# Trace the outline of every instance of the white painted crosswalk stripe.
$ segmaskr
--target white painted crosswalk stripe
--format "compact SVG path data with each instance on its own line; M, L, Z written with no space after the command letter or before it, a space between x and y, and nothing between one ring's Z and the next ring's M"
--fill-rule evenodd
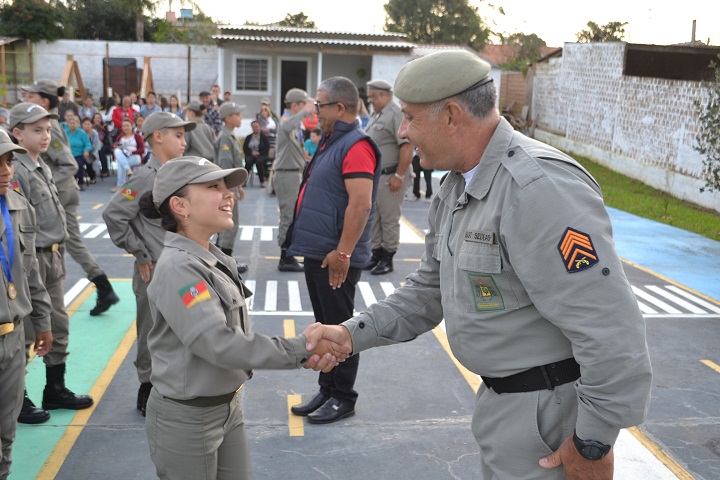
M302 311L302 307L300 294L299 283L298 281L289 281L288 284L289 310L292 311Z
M278 282L274 280L266 282L265 298L264 311L277 311L277 286Z
M684 290L674 285L670 285L666 287L677 294L682 296L703 307L712 312L720 314L720 307L719 307Z
M675 295L669 291L659 286L653 285L647 285L646 288L651 291L680 306L684 308L692 313L701 314L706 312L698 307L686 301Z
M676 308L672 306L660 299L651 295L640 288L633 285L631 287L633 291L638 298L646 301L662 310L666 313L677 314L681 314L682 312Z
M253 295L248 299L246 301L247 306L248 310L252 310L254 302L255 296L256 281L254 280L246 280L248 281L244 281L245 285L249 290L253 292Z
M364 302L366 306L372 305L377 302L376 298L369 283L364 281L359 281L357 286L362 296Z

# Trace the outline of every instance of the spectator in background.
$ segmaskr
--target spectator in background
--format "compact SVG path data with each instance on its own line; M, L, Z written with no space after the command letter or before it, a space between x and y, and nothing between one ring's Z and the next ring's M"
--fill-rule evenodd
M322 130L319 128L314 128L309 135L309 139L305 140L304 147L306 161L310 161L313 157L316 151L320 141L322 137Z
M125 96L122 100L122 104L118 107L113 110L112 119L113 124L114 128L120 132L122 128L122 124L124 120L128 119L134 128L135 122L135 110L133 109L131 96Z
M89 139L91 147L90 156L90 162L87 164L93 173L91 183L95 183L95 179L97 176L97 172L100 171L99 152L101 146L98 132L94 129L92 121L90 117L84 117L81 121L81 128L87 135Z
M232 101L232 96L230 92L229 91L225 91L223 95L223 101L226 102Z
M126 183L128 174L132 174L132 168L141 165L145 150L144 144L145 142L141 135L134 133L132 124L129 119L123 119L121 126L121 133L116 140L113 149L114 156L117 162L117 179L116 186L111 190L115 192L119 191Z
M0 107L0 128L1 128L7 132L8 128L8 123L9 113L7 109L5 108Z
M113 97L108 97L105 101L102 114L102 119L104 123L112 123L112 116L113 112L118 104L115 99L114 94Z
M266 173L265 169L267 156L269 149L269 141L266 135L261 132L259 122L256 120L251 123L252 133L245 138L243 146L243 150L245 155L245 169L250 173L254 165L256 169L261 188L264 188L265 184Z
M131 102L131 106L135 111L139 112L140 108L140 106L138 103L138 98L136 93L132 91L129 95Z
M143 131L143 126L146 119L142 114L136 115L136 119L135 132L145 138ZM145 153L142 157L142 164L145 164L148 160L151 153L150 143L146 140L144 142L145 149Z
M101 177L109 177L108 160L108 156L112 156L112 146L113 140L106 124L103 119L103 115L98 112L92 118L92 125L98 134L100 144L100 148L98 153L101 169Z
M364 102L362 98L359 98L358 103L358 119L360 122L361 127L364 131L370 121L371 117Z
M155 92L151 91L146 95L146 104L141 107L139 111L140 114L147 118L147 116L153 113L162 111L161 107L156 102L157 98Z
M172 113L184 119L184 113L177 96L172 94L169 98L168 106L164 108L165 113L166 112Z
M425 199L428 200L432 197L433 192L432 187L432 169L425 169L421 167L420 159L415 149L413 154L412 165L415 176L414 179L413 193L415 200L419 200L421 198L420 183L421 179L420 178L421 172L424 177L426 184L425 195Z
M212 127L215 133L218 134L223 127L223 123L220 118L218 110L212 106L211 100L211 96L210 92L204 91L199 94L200 101L204 105L206 110L205 117L205 122Z
M69 92L66 89L58 106L58 115L61 120L65 119L65 114L67 110L72 110L75 115L79 115L79 110L77 105L71 100Z
M256 115L256 119L259 123L262 134L263 132L267 137L270 144L270 150L268 155L269 159L274 159L275 157L277 137L277 131L279 124L279 119L275 113L271 111L269 98L264 97L261 102L261 111Z
M218 108L222 105L223 101L224 100L220 99L220 94L221 90L219 86L220 85L215 84L211 89L211 102L213 107Z
M215 162L215 144L216 136L214 131L204 120L204 116L205 106L197 101L192 101L185 107L185 114L187 122L195 122L196 126L194 129L185 131L185 138L186 144L184 154L186 156L194 156L204 158Z
M89 138L85 132L79 128L78 116L67 114L67 123L63 125L69 142L72 153L77 163L78 169L76 174L76 178L80 191L85 191L85 178L86 172L90 179L91 183L95 183L95 171L88 165L88 161L92 162L90 153L92 149Z
M79 118L83 119L87 118L91 119L94 114L98 112L98 109L94 105L92 96L87 96L84 100L83 106L79 110Z
M318 123L318 119L316 114L314 111L311 116L306 117L303 121L303 134L304 140L308 140L310 138L310 134L313 129L317 128Z
M169 100L162 95L159 98L159 103L161 110L161 111L165 111L169 104L168 101Z

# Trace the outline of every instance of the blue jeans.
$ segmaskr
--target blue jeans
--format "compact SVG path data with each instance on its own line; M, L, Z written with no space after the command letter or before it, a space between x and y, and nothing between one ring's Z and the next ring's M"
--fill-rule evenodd
M141 165L141 159L139 155L133 155L127 156L121 149L117 148L114 151L115 158L117 162L117 181L116 185L119 187L123 187L127 180L127 172L133 167Z

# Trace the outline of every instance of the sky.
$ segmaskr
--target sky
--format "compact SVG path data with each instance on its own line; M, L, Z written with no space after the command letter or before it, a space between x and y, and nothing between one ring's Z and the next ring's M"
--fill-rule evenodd
M542 2L535 0L470 0L493 30L505 33L535 33L550 46L561 46L566 42L576 42L576 33L586 28L588 20L602 25L612 21L627 22L625 40L631 43L639 43L665 45L691 41L693 19L697 20L696 39L705 42L709 39L712 45L720 45L720 0L684 0L679 2L667 0L603 0L599 1L553 0ZM205 13L221 23L242 24L248 21L271 23L283 19L287 13L295 14L302 11L323 30L375 33L382 33L385 21L384 0L282 0L236 1L231 3L227 0L194 0ZM176 13L180 7L180 0L169 0ZM162 1L160 11L166 10L169 3ZM501 15L492 5L503 8L505 15Z

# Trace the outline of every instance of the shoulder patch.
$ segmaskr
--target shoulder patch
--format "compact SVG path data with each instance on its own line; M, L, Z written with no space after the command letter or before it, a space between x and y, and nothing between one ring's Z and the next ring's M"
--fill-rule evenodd
M582 271L591 267L599 261L597 253L594 248L592 241L589 235L575 229L568 227L562 236L558 246L558 250L562 258L567 272L572 273Z
M19 182L15 181L11 183L11 188L17 192L21 191L20 190L20 187Z
M136 195L137 195L137 191L125 186L121 191L121 195L128 199L129 200L134 200Z
M203 301L211 299L211 297L204 279L196 283L190 283L178 291L178 293L186 309L188 309Z

